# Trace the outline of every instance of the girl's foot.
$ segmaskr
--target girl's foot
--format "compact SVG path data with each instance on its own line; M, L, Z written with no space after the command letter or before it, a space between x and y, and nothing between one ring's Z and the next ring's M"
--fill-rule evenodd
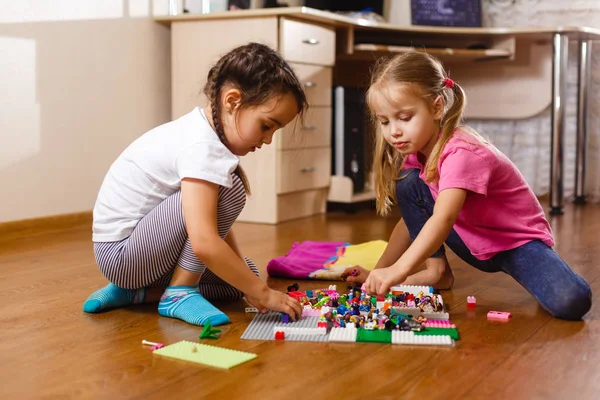
M438 259L443 261L445 265L442 275L440 279L437 283L433 285L434 288L440 290L445 290L449 289L453 286L454 280L454 276L450 266L445 256Z
M197 286L168 286L161 299L158 307L158 311L160 315L167 317L179 319L193 325L203 325L208 321L214 326L226 324L230 322L229 318L222 312L215 307L200 294Z
M121 288L110 282L108 285L90 295L84 303L83 307L83 311L89 313L96 313L110 309L122 307L134 304L143 303L146 296L146 288L136 289L127 289Z

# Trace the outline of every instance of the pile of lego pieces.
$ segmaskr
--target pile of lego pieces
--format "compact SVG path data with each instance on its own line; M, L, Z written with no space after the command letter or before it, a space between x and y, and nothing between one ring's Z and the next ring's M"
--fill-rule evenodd
M325 289L302 292L293 287L288 294L298 299L304 306L303 316L299 321L290 322L287 315L274 312L256 316L243 334L241 339L303 341L320 342L370 342L400 344L433 345L454 345L454 340L459 338L457 328L448 321L448 315L444 310L442 296L432 293L431 287L403 286L395 286L386 297L372 297L352 286L347 294L339 295L335 286Z

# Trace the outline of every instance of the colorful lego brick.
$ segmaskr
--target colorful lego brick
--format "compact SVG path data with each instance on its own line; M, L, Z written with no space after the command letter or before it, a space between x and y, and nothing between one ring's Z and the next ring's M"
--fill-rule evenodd
M420 315L430 320L449 320L449 314L446 312L432 312L430 313L421 313Z
M196 343L189 341L181 341L176 343L166 346L153 352L155 354L168 357L203 364L220 368L228 369L258 357L256 354L201 344Z
M276 331L274 336L275 340L284 340L285 338L285 332L280 331Z
M489 320L504 321L504 322L508 321L511 316L512 315L508 312L493 311L489 311L487 315L487 319Z
M328 335L312 335L296 334L288 335L286 334L285 342L328 342Z
M357 334L356 341L359 342L384 343L391 343L391 332L387 330L368 330L359 328Z
M315 317L319 317L321 314L321 310L317 309L308 308L304 308L302 314L303 317L313 316Z
M310 327L290 327L289 324L285 326L274 326L273 331L274 333L279 331L283 332L287 335L326 335L327 331L326 327L318 327L314 328Z
M415 335L415 332L409 331L392 331L392 344L417 345L425 345L448 346L454 346L454 341L451 337L446 335L440 336L419 336Z
M455 340L459 340L460 336L456 328L425 328L424 330L416 332L415 333L416 336L443 336L441 335L449 336Z
M332 328L329 335L329 342L357 342L357 333L358 329L354 326L350 325L350 326L342 328L340 327Z
M260 311L257 308L253 307L246 307L245 309L245 313L257 313Z
M439 325L452 325L452 323L448 320L435 320L431 321L426 321L426 323L429 322Z
M428 319L435 320L449 320L449 314L445 312L435 312L427 313L421 312L420 308L416 307L392 307L391 309L398 313L409 315L415 317L422 316Z
M390 288L392 294L397 295L401 293L401 292L410 293L416 296L421 292L427 295L433 294L434 289L430 286L405 285L397 285Z
M317 308L325 305L329 302L329 298L328 296L324 296L324 297L312 306L312 308Z
M421 324L425 327L432 328L456 328L456 326L455 325L450 323L450 321L438 320L433 320L431 321L426 321Z
M290 318L288 314L284 313L281 313L281 322L285 324L289 323L290 322Z
M467 296L467 307L470 308L475 308L476 306L476 300L475 296Z
M301 291L294 291L286 293L289 295L289 296L294 298L299 301L304 297L306 297L306 293Z

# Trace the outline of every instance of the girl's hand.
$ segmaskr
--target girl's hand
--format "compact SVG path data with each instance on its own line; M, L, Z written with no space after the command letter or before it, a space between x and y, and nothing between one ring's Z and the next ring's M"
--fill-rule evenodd
M300 302L288 295L269 288L269 289L261 294L260 297L254 297L247 295L245 296L247 301L263 313L270 309L276 311L283 312L289 315L293 321L295 321L302 316L302 307Z
M406 280L406 275L396 267L390 267L386 268L382 268L371 271L365 282L365 288L368 295L379 295L384 296L388 294L392 286L402 283Z
M369 275L370 271L359 265L353 267L345 269L343 273L341 274L341 278L348 282L355 283L364 283Z

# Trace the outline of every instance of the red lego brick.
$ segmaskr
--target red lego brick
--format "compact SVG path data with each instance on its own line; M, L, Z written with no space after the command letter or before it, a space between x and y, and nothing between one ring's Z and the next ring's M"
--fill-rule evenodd
M294 298L299 301L304 297L306 297L306 293L302 291L294 291L286 293L289 295L289 296Z

